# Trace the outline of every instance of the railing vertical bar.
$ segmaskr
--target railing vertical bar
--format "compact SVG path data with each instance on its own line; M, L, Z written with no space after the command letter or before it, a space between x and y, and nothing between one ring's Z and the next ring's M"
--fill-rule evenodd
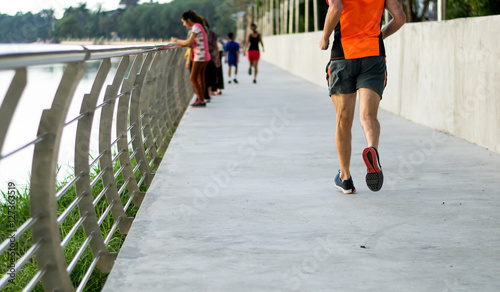
M132 194L128 200L124 207L124 211L126 211L127 210L134 199L136 195L136 193L132 193Z
M106 153L107 153L107 149L106 151L99 154L89 165L89 167L91 167L100 160L101 157Z
M87 237L87 238L77 252L74 257L71 261L66 270L68 274L70 274L76 266L76 265L88 246L90 242L94 236L94 233L91 234L91 235Z
M113 200L108 206L100 217L97 223L100 227L112 209L116 204L116 200Z
M120 218L118 218L110 230L106 237L104 241L106 245L108 245L114 233L119 225L120 222L122 218L121 216Z
M113 169L110 167L106 167L102 169L99 173L92 181L90 184L91 188L92 187L102 178L102 176L108 171Z
M35 274L34 276L22 291L23 292L28 292L32 291L43 277L47 269L47 267L44 267Z
M62 224L67 217L76 207L82 199L86 194L82 194L76 198L63 212L57 219L57 222L59 225Z
M74 184L86 173L81 172L74 178L63 187L56 195L56 199L59 200Z
M39 218L39 216L37 216L33 218L30 218L26 221L13 233L14 235L14 240L18 240L18 238L24 234ZM12 238L7 238L1 243L0 248L0 254L2 254L9 247L11 242L10 239Z
M102 198L106 192L109 188L110 187L108 184L107 186L103 188L103 189L96 197L93 201L93 206L95 207L97 204Z
M94 259L84 275L84 276L81 281L76 290L76 292L80 292L84 291L85 286L89 279L97 264L101 258L101 254L98 254Z
M61 247L63 247L64 248L69 242L75 234L76 232L86 219L88 217L88 213L87 213L82 217L80 218L70 230L66 236L61 243Z
M118 193L121 197L121 195L127 187L128 184L132 181L132 177L130 177L126 179L121 187L118 191Z

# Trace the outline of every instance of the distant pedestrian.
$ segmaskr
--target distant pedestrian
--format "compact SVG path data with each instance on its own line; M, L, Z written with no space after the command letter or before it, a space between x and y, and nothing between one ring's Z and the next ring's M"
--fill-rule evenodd
M253 68L253 75L254 73L253 83L257 82L256 80L258 72L258 63L260 58L259 43L262 47L262 51L264 52L264 46L261 35L257 31L257 27L253 22L250 26L251 32L247 35L245 43L245 48L244 55L246 52L249 63L249 69L248 71L249 75L252 75L252 66Z
M377 118L378 109L386 83L386 73L385 51L383 40L398 30L406 22L406 17L398 0L358 0L354 1L336 0L327 1L329 7L325 20L323 36L318 43L321 50L328 50L330 35L335 31L331 54L331 58L327 68L327 77L329 88L329 93L336 111L336 126L335 141L339 159L340 169L334 181L336 187L344 193L355 193L355 189L350 171L352 127L356 103L356 94L359 94L359 106L360 122L365 134L367 146L362 153L362 157L367 167L366 183L370 190L377 191L381 189L383 182L383 175L379 159L378 148L380 132L380 125ZM381 29L381 23L384 7L390 12L393 18L388 24Z
M204 97L205 91L205 74L207 63L211 60L209 50L207 34L204 27L203 21L194 11L190 10L182 14L181 20L184 26L192 30L191 34L187 40L183 40L173 37L171 40L184 46L191 46L193 51L193 60L190 80L193 86L197 96L197 100L190 106L197 107L202 107L206 106Z
M209 51L211 59L207 64L205 76L206 87L205 88L205 99L208 103L211 99L210 93L216 85L217 77L217 68L221 66L219 56L219 52L217 44L218 38L215 32L211 29L209 24L207 20L202 18L205 24L205 28L207 32L208 43Z
M230 32L228 35L229 40L226 44L224 48L224 50L226 54L226 61L228 64L228 75L229 79L228 83L231 83L231 75L232 67L234 67L234 80L233 78L234 83L238 83L237 79L236 78L238 71L239 55L240 49L240 45L235 41L235 37L234 33Z
M224 89L224 85L223 68L222 64L218 67L217 68L217 72L215 86L212 87L213 92L211 93L214 95L218 95L222 94L222 90ZM224 47L221 43L220 39L219 38L217 44L219 55L219 60L222 60L224 53Z

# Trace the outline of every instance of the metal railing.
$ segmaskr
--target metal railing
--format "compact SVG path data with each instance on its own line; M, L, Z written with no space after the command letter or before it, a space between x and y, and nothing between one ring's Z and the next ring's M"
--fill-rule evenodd
M0 70L14 70L15 74L0 108L0 160L15 154L25 148L34 145L29 194L30 218L24 222L0 244L0 256L4 256L13 242L31 231L32 246L10 266L15 266L14 271L8 269L0 278L0 290L7 288L12 277L29 261L36 261L37 272L24 287L24 291L31 291L41 282L45 291L83 291L90 276L96 267L103 273L109 273L117 255L108 248L116 231L126 235L134 218L128 215L128 210L139 207L145 195L143 190L149 186L174 132L193 94L188 72L184 65L184 49L174 44L161 45L113 46L10 45L0 45ZM27 68L35 65L65 63L65 69L50 109L44 110L39 124L37 136L29 143L8 154L3 155L2 151L7 131L21 96L27 84ZM73 123L77 123L74 157L74 175L70 181L59 188L56 181L58 157L63 129ZM90 92L84 95L79 115L66 122L68 110L84 72L84 63L91 60L99 60L100 64ZM91 263L77 284L69 275L89 248L91 252ZM105 89L102 103L97 104L112 65L111 58L120 60L111 83ZM99 134L97 157L91 161L90 136L97 127ZM65 248L75 237L77 233L84 237L77 251L68 254ZM70 216L75 219L67 232L60 231ZM109 232L104 235L101 228L104 223L111 225ZM116 131L116 139L111 141L113 127ZM93 125L95 117L100 119L98 125Z

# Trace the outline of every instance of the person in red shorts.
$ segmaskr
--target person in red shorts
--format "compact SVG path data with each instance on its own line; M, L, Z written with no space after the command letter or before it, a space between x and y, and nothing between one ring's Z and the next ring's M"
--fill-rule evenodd
M356 103L356 94L358 94L360 110L360 120L365 136L368 147L361 153L367 168L366 182L369 189L373 191L379 191L383 183L383 175L379 160L378 148L380 132L380 125L377 118L378 109L386 83L386 73L385 50L383 40L401 28L407 20L398 0L326 0L329 6L325 21L323 36L319 41L319 46L322 51L328 49L330 36L334 31L334 40L332 45L330 62L327 67L327 77L330 95L336 111L336 128L335 141L339 159L340 169L334 181L336 187L344 193L355 193L355 189L350 172L351 146L351 131ZM381 24L384 7L390 12L393 18L388 24L381 28Z
M260 43L262 47L262 51L264 51L264 46L261 35L257 31L257 27L253 22L250 26L251 32L247 35L245 43L244 55L246 52L249 62L249 75L253 74L252 73L252 66L254 69L254 76L253 83L256 83L256 79L258 71L258 62L260 58L259 43Z

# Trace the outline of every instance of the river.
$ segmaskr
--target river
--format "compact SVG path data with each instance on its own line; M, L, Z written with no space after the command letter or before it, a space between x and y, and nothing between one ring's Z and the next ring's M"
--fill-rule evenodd
M2 151L4 155L36 139L38 127L43 110L50 108L66 65L62 64L44 66L36 66L28 68L27 85L23 93L8 131L5 144ZM20 188L29 183L34 146L29 146L19 152L0 161L0 190L5 192L8 182L14 182ZM59 181L71 175L74 156L74 148L77 123L74 122L64 128L58 160L58 164L61 166L58 176ZM84 94L89 93L101 61L93 61L85 63L85 73L77 88L67 116L65 121L70 121L79 115ZM14 71L0 71L0 102L2 102L14 75ZM97 154L98 134L96 130L100 117L100 110L97 110L94 119L94 128L91 139L91 149L94 156ZM113 64L102 91L98 103L102 102L106 85L111 84L119 60L113 60ZM117 130L112 129L113 136Z

